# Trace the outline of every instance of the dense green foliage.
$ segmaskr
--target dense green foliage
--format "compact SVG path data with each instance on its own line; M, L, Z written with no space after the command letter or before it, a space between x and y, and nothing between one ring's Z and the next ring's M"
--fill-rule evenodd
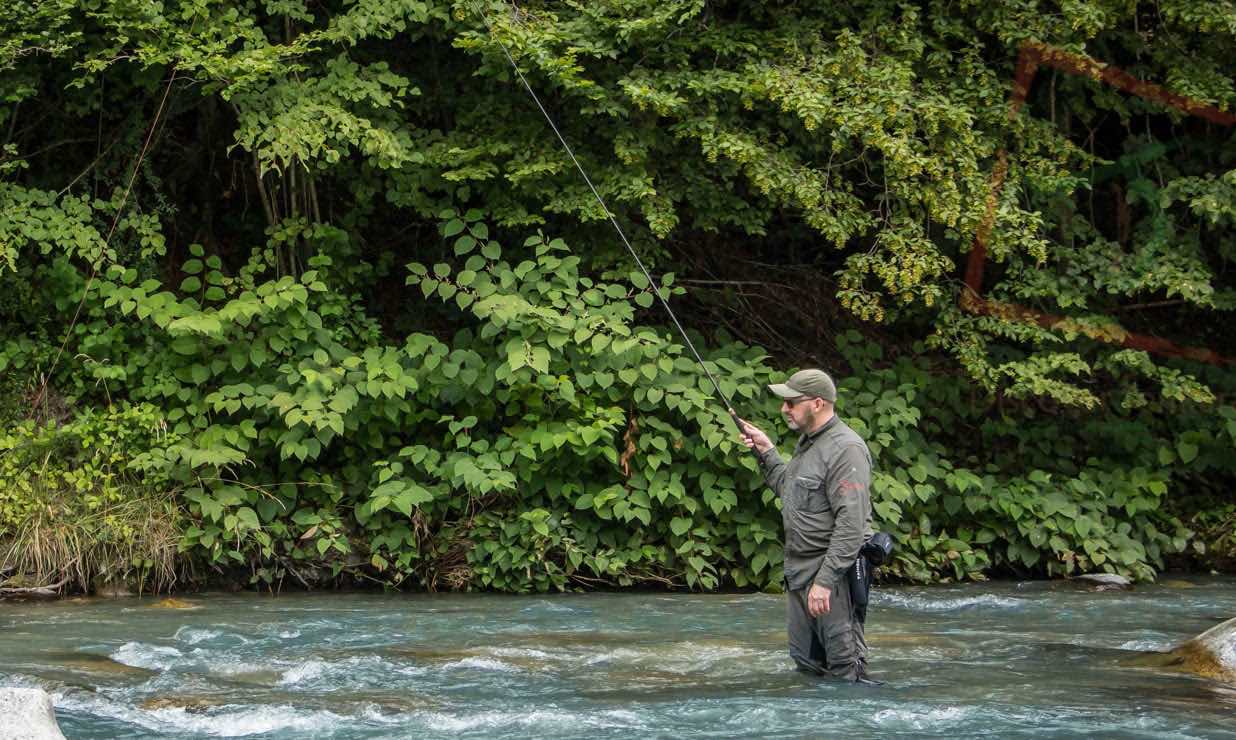
M1236 375L1227 368L1159 358L1103 341L1140 330L1223 351L1232 344L1236 134L1085 80L1042 71L1023 114L1009 118L1007 103L1018 46L1030 38L1097 57L1224 110L1235 105L1236 9L1230 2L798 3L622 0L530 3L351 0L180 1L7 3L0 16L0 568L51 579L134 578L158 588L215 571L268 585L350 578L411 587L521 590L642 584L778 587L781 517L706 380L654 301L658 289L681 311L712 371L743 414L772 431L781 425L763 385L793 365L822 364L842 378L839 412L869 439L877 460L875 515L902 545L891 574L917 580L1109 570L1148 579L1178 553L1220 565L1232 556ZM1004 148L1010 160L991 241L990 293L1068 318L1050 328L961 311L959 273L984 212L995 154ZM633 271L604 214L512 74L499 42L510 48L661 284Z

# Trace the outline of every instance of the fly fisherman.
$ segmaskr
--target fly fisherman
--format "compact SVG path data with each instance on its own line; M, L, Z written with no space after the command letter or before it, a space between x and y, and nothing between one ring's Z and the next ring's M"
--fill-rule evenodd
M786 537L784 569L789 597L788 611L790 654L803 670L865 682L866 645L863 630L872 563L879 564L892 552L892 539L883 533L872 535L869 490L871 459L864 441L832 413L837 389L827 374L817 369L795 373L786 383L768 386L784 399L782 410L792 430L803 432L793 458L788 464L783 462L765 433L738 418L731 403L679 322L660 290L655 294L738 427L745 444L757 451L768 483L781 497ZM481 17L495 42L501 47L513 71L537 105L604 212L611 212L505 45L493 32L483 12ZM609 220L648 283L657 284L613 216Z
M787 624L790 654L801 671L866 683L866 647L864 631L866 593L864 588L855 605L850 586L854 574L846 574L855 564L861 548L873 535L870 498L871 458L865 441L835 414L836 386L827 373L813 368L794 373L786 382L767 386L782 400L781 412L791 430L801 433L791 460L785 463L765 432L743 420L742 442L756 451L767 483L781 499L785 534L784 571L787 594ZM869 579L869 573L862 573L859 582Z

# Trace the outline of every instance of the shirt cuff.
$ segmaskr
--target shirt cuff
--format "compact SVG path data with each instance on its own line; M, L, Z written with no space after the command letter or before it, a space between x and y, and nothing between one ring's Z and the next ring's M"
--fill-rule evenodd
M813 584L835 591L844 578L844 570L840 573L835 572L831 567L826 566L822 566L817 572L813 580Z

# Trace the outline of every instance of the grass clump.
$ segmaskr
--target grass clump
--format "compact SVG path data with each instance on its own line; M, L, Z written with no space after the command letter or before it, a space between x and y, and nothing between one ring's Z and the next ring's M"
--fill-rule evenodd
M135 470L136 462L168 442L159 413L153 406L126 404L90 411L62 424L25 421L0 434L0 567L5 577L0 589L15 592L34 589L87 592L102 588L158 592L172 587L178 579L177 547L181 534L181 515L167 482Z

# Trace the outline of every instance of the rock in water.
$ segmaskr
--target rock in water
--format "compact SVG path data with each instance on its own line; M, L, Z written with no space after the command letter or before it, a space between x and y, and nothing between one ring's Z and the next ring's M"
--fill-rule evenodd
M1172 664L1179 669L1228 683L1236 683L1236 617L1223 622L1179 646L1170 653L1175 659Z
M153 608L178 609L195 609L199 608L197 604L177 598L168 597L150 605Z
M120 598L129 597L134 595L126 583L122 580L114 579L104 576L97 576L92 583L93 591L96 596L108 598Z
M1102 573L1093 573L1076 576L1072 580L1088 582L1095 585L1095 590L1103 591L1108 590L1123 590L1132 588L1132 583L1128 578L1116 574Z
M56 720L52 701L47 692L40 689L16 688L0 688L0 737L4 740L65 740Z

